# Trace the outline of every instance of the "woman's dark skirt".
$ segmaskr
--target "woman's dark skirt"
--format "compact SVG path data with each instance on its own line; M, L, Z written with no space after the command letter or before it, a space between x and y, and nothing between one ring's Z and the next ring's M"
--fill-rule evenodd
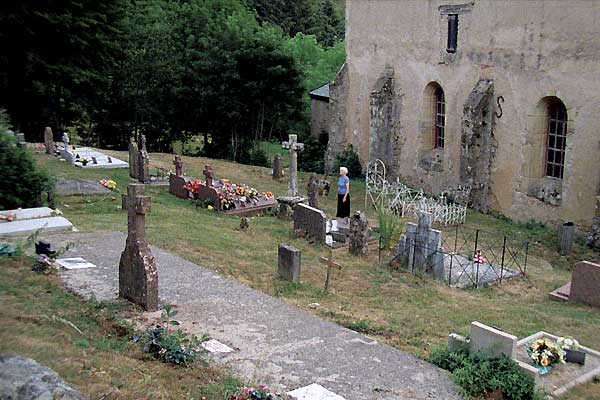
M348 194L346 198L346 201L344 203L343 200L344 194L338 194L337 209L336 217L341 218L345 218L350 216L350 195Z

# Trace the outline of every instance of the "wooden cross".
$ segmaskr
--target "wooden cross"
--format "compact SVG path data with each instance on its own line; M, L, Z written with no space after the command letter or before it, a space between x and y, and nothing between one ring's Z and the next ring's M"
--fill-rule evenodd
M325 264L327 265L326 279L325 284L325 291L327 292L329 288L330 279L330 275L331 269L335 267L339 270L342 270L342 266L339 264L333 261L333 257L332 250L331 251L330 249L328 258L322 257L320 257L320 261Z

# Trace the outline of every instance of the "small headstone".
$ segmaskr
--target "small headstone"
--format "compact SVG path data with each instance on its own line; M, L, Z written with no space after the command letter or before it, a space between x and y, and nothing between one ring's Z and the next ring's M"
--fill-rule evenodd
M155 259L146 238L145 219L146 213L150 211L151 198L144 196L144 184L130 184L127 189L128 229L128 234L125 248L121 255L119 266L119 296L129 300L150 312L158 310L158 276Z
M127 195L123 193L121 195L121 208L124 212L125 211L128 209L127 202Z
M53 154L55 145L54 140L53 133L51 127L46 127L44 131L44 140L45 150L47 154Z
M294 282L298 282L300 278L301 266L301 252L294 247L286 244L279 244L278 251L278 275L285 280Z
M113 161L111 157L109 156L106 158L108 159L108 163L113 163Z
M562 255L566 255L571 254L573 250L573 246L575 229L575 224L572 222L566 222L560 226L558 230L559 240L559 253Z
M25 137L24 133L18 132L15 134L16 141L18 146L23 147L25 147L26 143Z
M289 151L290 160L289 175L289 183L288 196L298 196L297 168L297 153L303 151L304 147L304 143L297 143L297 135L291 134L289 136L289 140L282 143L283 148Z
M149 163L149 155L146 149L146 140L145 135L141 135L140 144L140 148L138 151L138 181L141 183L149 183L151 180L150 176Z
M318 208L318 196L317 198L318 192L318 181L316 175L312 172L309 177L309 180L307 186L307 191L308 201L310 206L316 208Z
M214 172L211 165L207 164L204 169L203 172L204 177L205 175L206 185L208 187L213 187Z
M209 352L214 353L228 353L233 352L232 348L214 339L210 339L210 340L203 342L202 342L201 346L206 350Z
M516 356L517 337L478 322L472 322L470 332L470 351L473 353L481 353L490 358L497 358L504 354L513 360Z
M183 162L180 155L175 155L173 163L175 167L175 174L178 178L179 177L183 176Z
M42 240L41 240L35 244L35 251L37 255L42 255L42 254L46 255L50 255L52 252L50 243Z
M272 175L273 179L279 179L283 178L284 174L283 167L283 160L281 155L277 153L273 159L273 165Z
M138 146L133 137L131 137L128 148L129 152L129 161L130 177L134 179L138 179L139 174L138 157Z
M69 137L67 132L64 132L62 136L62 140L64 145L64 150L68 152L69 150Z
M447 344L447 348L449 352L456 352L461 350L467 347L468 345L468 340L463 336L455 333L451 333L448 337Z
M93 164L98 164L97 158L94 156L91 157L92 159Z
M319 243L323 243L325 241L326 233L327 218L324 212L320 210L305 204L300 203L293 209L294 231L302 231L309 237L315 240Z
M242 217L240 221L240 230L244 231L244 232L248 230L249 226L249 218L247 217Z
M349 250L352 255L364 256L368 254L368 249L369 229L366 214L357 210L350 220L349 246Z

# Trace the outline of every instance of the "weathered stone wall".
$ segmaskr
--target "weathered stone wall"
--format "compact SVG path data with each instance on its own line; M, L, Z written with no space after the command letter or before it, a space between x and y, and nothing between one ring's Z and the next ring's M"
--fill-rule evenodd
M329 102L330 122L329 137L325 159L325 167L326 173L332 174L335 166L335 161L336 155L343 151L347 142L346 136L347 132L346 128L348 92L349 87L348 76L348 69L345 63L338 73L334 81L330 85L330 98Z
M311 101L311 134L315 139L320 139L321 135L328 135L329 129L330 112L329 111L329 102L327 101L313 98Z
M346 0L346 64L332 89L336 104L332 106L332 124L328 160L332 160L345 143L352 143L365 166L369 159L371 132L371 94L383 73L392 67L397 99L401 99L402 108L397 121L402 152L393 169L407 182L435 192L461 184L461 143L464 106L476 83L482 79L492 79L494 83L494 112L501 116L495 120L493 129L496 154L489 171L488 206L515 219L524 220L532 218L548 222L571 221L589 226L594 215L597 184L600 179L600 145L597 131L600 102L600 82L597 78L597 66L600 61L600 26L594 19L600 12L600 2L577 0L568 2L536 0L514 2L509 0L445 1ZM546 183L543 166L545 114L542 99L555 96L565 104L569 118L564 177L558 186L560 201L543 201L533 192ZM446 102L445 145L441 152L431 156L436 168L425 174L418 164L429 149L422 133L430 134L422 119L426 87L433 81L443 87ZM448 13L459 13L457 53L446 53ZM443 6L461 5L453 9Z

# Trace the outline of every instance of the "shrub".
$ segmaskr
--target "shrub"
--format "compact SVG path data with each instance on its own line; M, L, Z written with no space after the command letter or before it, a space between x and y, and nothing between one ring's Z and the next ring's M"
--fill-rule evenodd
M298 169L307 172L313 172L321 175L324 171L324 161L326 148L326 144L322 143L311 135L306 135L298 140L304 144L304 150L300 154L298 162Z
M466 349L455 352L450 352L446 349L441 348L433 350L429 358L430 362L451 372L454 380L466 395L471 397L486 396L491 393L500 392L505 400L538 400L540 395L536 392L533 378L521 371L517 364L512 360L505 356L495 359L488 359L478 354L469 354Z
M40 170L36 165L30 153L24 149L17 146L14 138L6 133L8 126L6 122L6 114L0 109L0 172L0 189L0 210L13 209L21 207L26 208L40 206L42 202L42 193L52 191L54 183L52 178L44 171Z
M179 322L172 319L178 312L173 311L171 306L165 305L162 316L164 326L158 325L147 329L141 334L134 337L134 342L139 343L142 347L144 352L149 353L157 359L163 362L186 366L195 362L200 344L205 338L199 340L195 335L190 335L180 330L172 331L168 326L178 326Z
M384 206L382 201L378 208L378 215L379 229L380 241L379 245L381 250L388 250L393 243L397 242L398 237L403 228L403 224L400 220L397 214L396 214L386 207Z
M348 145L348 147L341 153L337 155L336 160L336 167L335 172L339 171L339 167L343 166L348 168L348 176L354 178L363 177L362 166L358 154L354 150L352 145Z
M244 387L239 390L236 395L232 396L229 400L284 400L290 397L276 393L269 392L266 385L261 385L257 388L251 387Z

